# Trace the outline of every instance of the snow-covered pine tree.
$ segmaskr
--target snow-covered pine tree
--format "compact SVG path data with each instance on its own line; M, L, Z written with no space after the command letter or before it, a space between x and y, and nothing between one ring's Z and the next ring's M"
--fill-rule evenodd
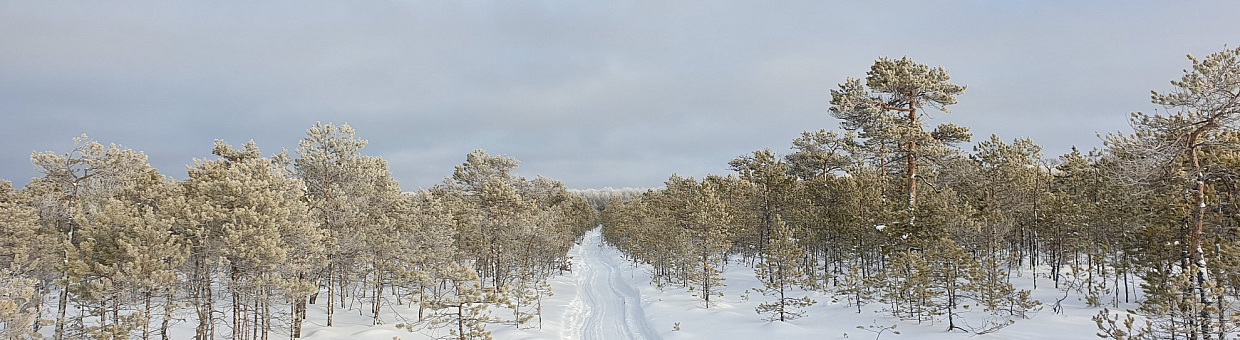
M47 264L46 261L56 256L46 256L42 249L50 249L49 238L39 234L38 213L27 201L14 191L11 183L0 179L0 235L7 235L0 239L0 338L9 339L42 337L37 333L43 296L39 291L38 266Z
M385 161L378 157L364 157L355 170L360 171L362 176L370 180L356 186L352 191L359 202L363 202L360 207L361 216L356 221L354 228L336 234L342 237L338 242L346 242L351 245L341 247L344 258L339 259L338 263L353 263L353 268L345 270L343 267L341 273L356 272L366 284L373 326L382 323L380 316L383 306L383 296L398 269L403 252L412 252L414 243L402 236L412 232L413 218L409 200L392 177ZM387 237L373 237L376 235L387 235Z
M757 313L765 315L767 320L784 322L796 319L804 316L803 308L813 305L815 301L806 296L798 297L793 297L794 289L812 286L812 279L807 276L801 264L805 257L805 252L796 241L794 230L779 217L775 216L771 233L771 238L763 261L755 266L755 273L765 286L757 289L765 296L774 297L776 301L760 303L756 309Z
M467 266L460 266L453 272L448 274L452 289L451 293L432 302L428 301L435 310L428 315L425 321L431 328L447 327L451 336L459 340L492 340L491 333L486 328L487 324L499 322L489 311L490 305L506 303L503 297L495 288L485 286L473 269ZM417 331L416 327L405 326L410 331Z
M122 193L144 169L149 169L146 156L138 152L113 145L106 147L84 135L74 139L76 147L68 153L59 155L53 152L34 152L30 158L43 177L35 178L24 190L40 213L40 223L59 237L63 247L54 251L62 255L57 271L61 274L58 280L59 298L54 338L59 340L69 336L87 336L81 313L73 320L66 319L70 294L79 296L94 315L100 317L100 326L92 330L101 330L107 327L108 307L103 301L114 297L111 276L116 268L109 266L120 261L109 251L95 252L95 241L81 234L94 232L115 233L91 227L94 219L102 214L109 202L115 202ZM112 299L111 311L118 312L119 301ZM67 334L70 321L75 325L74 334ZM115 250L114 244L105 243L101 247ZM99 259L109 265L92 265ZM84 258L98 255L108 259ZM115 320L118 313L111 313Z
M308 290L304 273L295 272L322 265L323 234L308 218L301 182L287 175L277 163L262 157L256 145L252 141L238 151L222 141L216 141L213 153L221 158L214 160L196 160L183 184L193 217L191 234L197 238L192 244L213 252L200 253L202 284L211 285L218 269L231 302L229 318L232 338L266 337L272 327L272 296L283 297ZM205 287L198 290L200 324L197 337L212 338L213 313L212 292ZM221 263L220 267L212 267L210 263Z
M689 205L688 219L683 222L690 241L687 263L688 279L692 287L696 288L706 308L712 306L711 297L722 296L722 290L725 286L721 268L727 259L727 250L732 246L732 237L735 227L732 220L732 214L718 196L714 186L701 184L690 178L685 182L689 187L677 188L684 194L688 195ZM673 181L669 179L669 191L671 188Z
M514 229L523 223L521 219L528 217L528 206L516 192L513 186L515 180L510 174L519 164L515 159L505 156L492 156L481 150L476 150L467 155L466 162L456 167L451 181L440 190L450 200L457 200L457 204L452 205L457 228L457 247L473 259L476 272L485 281L498 288L507 282L511 263L508 259L511 255L505 248L518 249L505 243L512 241Z
M328 265L321 273L315 273L312 279L327 287L326 320L327 327L333 325L336 303L343 303L345 280L355 275L356 253L360 251L359 242L367 237L358 234L369 198L367 194L382 171L376 168L374 159L361 154L361 150L369 143L365 140L357 138L355 130L347 124L337 125L317 123L310 127L296 150L298 158L292 161L295 174L305 185L305 194L316 225L327 234ZM309 297L311 303L317 302L318 290ZM299 307L299 313L304 313L304 307Z
M941 311L926 304L933 298L939 296L939 292L932 290L931 284L932 280L930 265L926 259L918 254L911 252L899 252L891 255L887 262L887 269L882 274L881 287L881 301L887 304L886 310L892 315L904 319L916 320L920 323L938 315Z
M407 229L401 229L402 250L397 251L397 263L394 275L395 284L402 287L409 295L410 302L418 304L418 320L422 320L427 308L435 308L433 303L436 299L436 286L468 264L461 260L454 242L455 236L450 208L446 206L445 202L426 189L416 193L408 195L410 220Z

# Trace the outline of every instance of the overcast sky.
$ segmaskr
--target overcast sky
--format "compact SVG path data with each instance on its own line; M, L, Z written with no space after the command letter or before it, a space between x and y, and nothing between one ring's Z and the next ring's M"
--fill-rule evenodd
M969 86L949 114L931 113L932 123L952 122L973 128L976 140L995 133L1005 139L1026 136L1045 146L1044 156L1055 157L1075 145L1088 149L1101 145L1096 134L1125 128L1128 112L1153 110L1148 91L1166 89L1188 64L1186 53L1202 56L1240 43L1240 3L1027 1L822 3L818 2L549 1L445 2L237 2L165 1L141 3L0 0L0 177L21 186L37 174L28 159L32 150L68 152L75 136L85 133L99 141L144 151L159 171L180 179L193 158L209 157L213 139L240 145L253 138L266 155L292 148L314 122L350 123L369 144L364 153L384 157L406 191L436 184L474 148L519 158L521 175L557 178L571 188L659 186L673 172L688 176L727 172L727 160L766 147L784 155L800 131L838 128L828 113L829 91L848 77L862 77L876 58L908 56L919 62L947 67L956 83Z

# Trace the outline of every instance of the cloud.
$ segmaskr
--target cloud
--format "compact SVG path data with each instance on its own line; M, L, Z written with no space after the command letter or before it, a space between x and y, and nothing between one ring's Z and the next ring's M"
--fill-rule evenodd
M949 115L934 114L935 119L972 127L976 135L1028 136L1045 145L1047 157L1066 152L1071 145L1097 146L1096 132L1123 129L1127 112L1155 108L1147 102L1149 89L1164 89L1187 63L1183 55L1217 52L1240 32L1229 17L1240 5L1225 3L1209 10L1176 4L1047 6L1036 2L972 3L759 4L708 2L559 3L549 2L350 3L322 2L119 3L0 2L0 150L0 177L22 184L35 174L27 159L32 150L68 151L72 137L84 132L101 141L145 151L159 171L180 178L193 157L208 157L212 139L224 139L237 145L253 138L267 154L293 147L315 121L352 124L371 143L365 152L385 157L406 190L435 185L476 148L521 159L521 175L552 177L574 187L656 187L673 172L688 176L726 172L728 159L765 147L783 153L800 131L836 127L827 113L830 89L847 77L862 77L876 57L907 55L923 63L946 66L969 89Z

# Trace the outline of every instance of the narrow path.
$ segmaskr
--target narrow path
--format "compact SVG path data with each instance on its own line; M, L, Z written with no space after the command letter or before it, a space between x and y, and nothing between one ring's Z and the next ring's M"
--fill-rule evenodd
M662 340L648 323L641 305L641 296L637 289L623 280L612 253L604 253L608 248L603 244L600 228L588 232L583 241L569 253L573 256L572 275L577 285L577 295L566 310L564 317L568 321L561 338L577 340L631 339L638 340Z

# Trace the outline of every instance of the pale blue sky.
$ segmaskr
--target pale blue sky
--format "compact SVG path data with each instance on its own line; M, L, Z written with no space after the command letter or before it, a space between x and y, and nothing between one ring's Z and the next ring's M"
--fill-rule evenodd
M673 172L689 176L726 172L729 159L765 147L783 154L800 131L838 126L827 113L829 90L849 76L861 78L876 57L908 55L918 62L947 67L957 83L969 85L950 115L932 113L933 123L949 121L972 128L976 136L1032 137L1051 158L1076 145L1086 149L1101 145L1095 133L1123 129L1129 111L1150 111L1149 90L1165 90L1188 64L1185 54L1205 55L1240 43L1240 2L1124 2L1016 1L827 3L823 2L330 2L61 2L0 0L0 177L22 185L36 174L27 157L33 150L67 151L78 134L146 152L159 171L181 179L193 157L208 157L214 138L238 144L254 139L266 154L293 147L315 121L352 124L370 144L365 153L386 157L394 175L407 191L436 184L475 147L521 159L520 175L558 178L570 187L658 186Z

